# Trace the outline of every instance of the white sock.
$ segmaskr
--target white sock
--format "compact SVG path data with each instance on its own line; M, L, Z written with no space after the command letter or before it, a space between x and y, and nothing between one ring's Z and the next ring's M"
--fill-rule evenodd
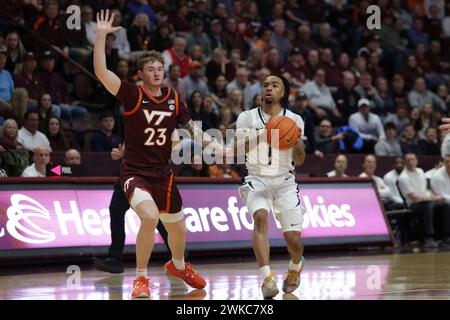
M264 279L265 279L270 275L271 271L270 266L266 265L268 266L264 266L260 268L259 269L260 276Z
M142 276L146 278L147 278L147 269L136 269L136 278L138 278Z
M302 266L302 261L301 259L299 264L292 263L294 262L291 260L288 267L288 270L293 271L299 272Z
M172 259L173 263L176 268L176 269L180 270L184 270L185 268L185 264L184 257L179 260L172 257Z

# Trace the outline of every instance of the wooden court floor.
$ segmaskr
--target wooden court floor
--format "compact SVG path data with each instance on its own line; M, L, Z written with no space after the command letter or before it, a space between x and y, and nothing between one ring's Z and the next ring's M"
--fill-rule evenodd
M303 272L301 286L292 294L279 294L275 299L301 300L354 299L358 300L395 299L399 300L424 299L450 299L450 250L433 252L369 255L358 256L346 254L330 257L306 257L306 264ZM129 300L134 274L134 270L131 265L121 275L114 275L98 271L87 265L77 266L73 265L54 268L34 268L30 267L15 274L13 270L2 270L0 277L0 300ZM206 279L208 283L204 290L192 290L177 279L172 279L166 276L162 268L163 262L159 261L150 265L149 272L152 283L159 288L151 290L151 300L171 299L182 300L191 299L261 300L260 286L261 282L258 277L256 265L251 259L234 259L223 262L195 263L195 267ZM277 272L275 277L280 289L286 272L288 260L278 256L271 266Z

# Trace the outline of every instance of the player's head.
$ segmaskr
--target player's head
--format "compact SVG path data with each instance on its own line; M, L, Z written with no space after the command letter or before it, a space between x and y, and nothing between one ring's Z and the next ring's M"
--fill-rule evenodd
M288 103L290 87L289 81L285 77L281 75L270 75L264 80L263 85L263 92L262 99L264 104L269 106L274 105L278 103L283 107L288 107Z
M146 85L153 86L161 86L164 79L164 60L160 52L154 51L150 51L148 52L144 52L139 59L138 64L138 75Z

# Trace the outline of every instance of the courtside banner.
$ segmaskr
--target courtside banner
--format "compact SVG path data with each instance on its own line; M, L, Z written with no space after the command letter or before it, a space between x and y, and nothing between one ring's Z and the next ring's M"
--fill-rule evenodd
M25 184L3 184L0 193L0 250L102 246L108 246L110 242L110 228L109 205L112 193L111 185L97 184L92 185L50 184L31 185ZM391 239L389 228L372 183L368 181L353 183L300 183L299 198L304 209L303 237L306 244L328 245L358 243L390 243ZM188 231L187 240L191 249L219 249L250 248L253 222L238 192L239 184L198 184L178 184L184 203L184 212ZM126 214L126 244L134 244L140 221L131 208ZM269 225L269 236L273 244L282 246L282 234L275 216L271 213ZM161 238L157 233L156 242L161 243Z

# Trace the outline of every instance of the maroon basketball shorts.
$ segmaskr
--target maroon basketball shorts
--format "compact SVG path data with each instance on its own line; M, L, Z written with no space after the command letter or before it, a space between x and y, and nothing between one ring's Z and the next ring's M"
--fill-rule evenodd
M164 221L175 222L179 220L183 217L182 208L182 200L178 189L175 183L173 173L155 176L149 176L133 173L128 173L124 172L120 178L121 185L130 205L134 209L141 201L154 199L159 211L161 220Z

